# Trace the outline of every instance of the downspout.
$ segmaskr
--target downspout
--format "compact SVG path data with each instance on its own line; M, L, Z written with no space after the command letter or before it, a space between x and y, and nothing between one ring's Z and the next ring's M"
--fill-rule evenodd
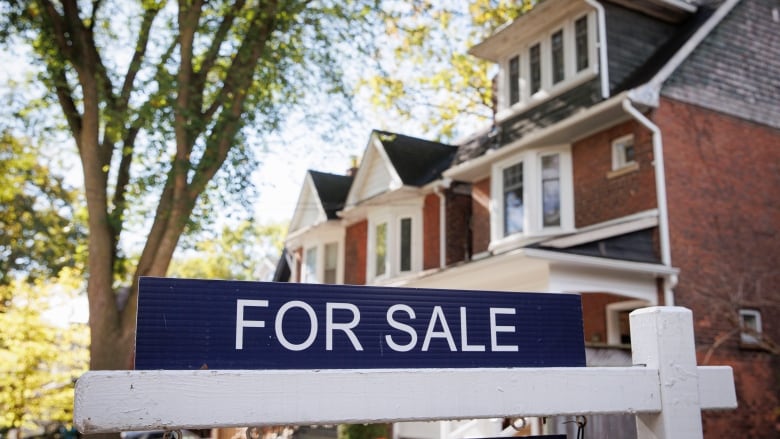
M599 73L601 81L601 94L603 99L609 98L610 94L609 76L607 50L606 25L605 11L602 5L597 0L585 0L586 3L596 9L597 13L598 38L597 45L599 52Z
M665 173L662 138L660 128L651 121L633 106L630 99L624 99L623 104L623 109L642 125L652 132L652 140L654 161L655 181L657 196L658 220L661 260L664 266L672 268L667 200L665 178ZM663 283L664 297L664 306L674 306L674 296L673 289L677 283L677 275L664 275Z
M439 231L440 243L439 253L440 259L439 263L441 268L446 268L446 197L442 190L447 189L451 186L452 180L448 178L444 178L433 187L434 192L439 198L439 220L440 218Z

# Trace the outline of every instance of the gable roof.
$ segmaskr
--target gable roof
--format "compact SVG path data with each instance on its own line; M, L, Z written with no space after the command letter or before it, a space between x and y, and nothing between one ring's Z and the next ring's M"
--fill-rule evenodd
M337 218L336 212L343 208L353 177L308 170L290 224L290 233Z
M375 196L398 189L405 186L421 187L441 177L442 172L451 166L457 148L449 145L381 130L373 130L346 200L347 206L354 206Z
M394 168L404 185L415 186L422 186L440 177L442 172L449 167L457 149L448 145L384 131L375 131L375 132Z
M338 218L336 213L343 208L353 180L351 176L338 175L311 170L308 170L309 174L316 190L319 196L319 200L328 220Z

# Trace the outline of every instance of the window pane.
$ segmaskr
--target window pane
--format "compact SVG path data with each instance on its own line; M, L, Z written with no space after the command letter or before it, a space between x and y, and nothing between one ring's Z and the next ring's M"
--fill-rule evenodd
M565 75L564 64L563 35L563 31L559 30L551 36L552 64L552 77L553 85L563 80Z
M401 244L400 253L400 271L411 271L411 259L412 241L411 237L412 231L412 222L411 218L402 218L400 225Z
M509 101L510 105L517 103L520 99L519 94L519 57L515 56L509 60Z
M504 211L504 236L522 232L524 221L523 188L523 163L521 162L503 169Z
M323 282L327 284L336 284L337 278L336 280L338 261L338 243L330 243L325 245L324 251L325 251L324 271Z
M386 272L387 241L387 223L382 223L376 226L375 243L375 275L378 276L384 275Z
M560 210L560 156L556 154L542 157L542 196L543 226L560 226L561 217Z
M535 45L530 47L529 52L530 81L530 91L532 95L541 89L541 73L540 44Z
M589 63L588 38L588 29L587 16L584 16L575 21L575 40L576 62L576 69L578 72L588 67Z
M317 247L313 247L306 250L305 256L304 267L304 276L303 281L307 283L318 283L317 274L316 262L317 258Z

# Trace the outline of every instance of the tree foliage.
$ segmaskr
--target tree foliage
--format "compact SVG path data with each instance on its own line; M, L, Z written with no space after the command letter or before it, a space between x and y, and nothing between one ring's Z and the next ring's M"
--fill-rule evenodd
M181 0L177 3L149 0L133 2L61 0L5 0L0 21L0 36L6 44L26 43L35 54L40 80L48 92L46 99L57 103L73 140L82 166L89 232L87 257L91 334L91 368L98 369L131 367L138 276L164 276L182 234L212 209L197 205L211 194L240 193L249 186L249 174L255 164L250 141L262 144L262 138L277 127L292 110L315 102L325 102L323 96L348 95L342 68L343 56L356 55L369 43L376 3L369 1L244 0L226 1ZM128 264L120 244L132 227L145 227L145 237L137 264ZM349 106L331 98L326 106L304 106L313 115L344 112ZM129 301L115 301L116 290L130 290Z
M0 288L13 298L0 313L0 430L42 427L44 423L54 422L71 423L72 411L75 379L88 368L88 329L86 325L52 321L53 304L69 300L82 282L80 272L65 268L58 279L46 281L38 280L32 283L17 279Z
M210 239L202 239L195 243L193 248L183 251L181 255L174 258L169 271L169 276L187 278L216 279L251 280L268 280L258 278L260 267L275 260L280 256L287 228L285 224L260 225L249 221L245 221L233 226L225 226L217 236Z
M491 65L468 54L468 49L494 32L500 27L532 8L537 0L472 0L468 2L423 0L412 2L400 2L385 10L384 21L387 33L384 43L388 49L377 59L375 73L364 78L361 82L362 90L369 95L373 104L417 124L422 132L445 139L453 139L470 132L491 119L493 107L493 77L495 73Z
M57 276L62 268L83 265L85 258L82 242L85 237L83 225L83 212L79 208L79 200L75 190L67 186L62 177L55 175L35 146L4 131L0 136L0 231L0 285L8 285L17 277L33 281Z

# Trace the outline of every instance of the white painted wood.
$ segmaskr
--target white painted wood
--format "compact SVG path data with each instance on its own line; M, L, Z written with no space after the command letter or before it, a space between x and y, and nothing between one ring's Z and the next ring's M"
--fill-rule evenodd
M700 409L734 409L737 403L731 367L696 367L691 313L688 309L673 307L653 307L635 311L630 315L634 367L458 369L364 370L303 370L273 371L222 370L172 371L89 371L77 381L74 409L74 423L81 433L188 428L233 427L252 425L300 425L350 423L617 413L636 413L639 439L702 438Z
M78 380L76 391L74 421L78 429L85 433L172 428L201 428L255 425L322 424L549 415L626 412L632 413L658 411L660 407L657 374L654 370L638 367L601 368L436 369L396 370L199 371L96 371L87 373Z
M630 316L633 364L645 364L648 368L657 370L660 387L660 400L662 407L660 412L640 414L636 416L638 438L677 439L691 439L702 438L701 410L698 373L696 363L692 316L691 310L678 307L650 307L633 311Z

